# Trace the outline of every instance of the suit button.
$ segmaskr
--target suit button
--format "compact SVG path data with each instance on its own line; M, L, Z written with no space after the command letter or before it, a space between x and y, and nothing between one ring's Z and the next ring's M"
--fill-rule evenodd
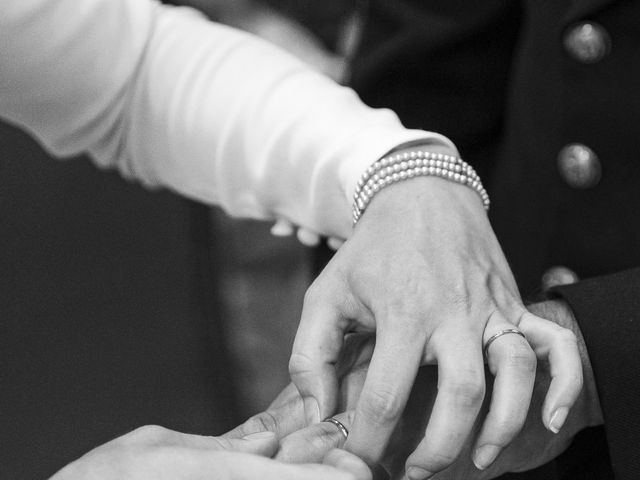
M553 287L576 283L579 279L578 275L572 270L563 266L555 266L548 269L544 274L542 278L542 287L544 291L548 290Z
M601 25L591 22L584 22L574 26L567 31L564 37L564 47L575 60L587 64L591 64L601 61L610 51L611 42L609 34Z
M558 165L559 171L562 177L569 186L578 189L586 189L594 187L599 183L601 176L601 167L600 162L595 152L585 145L579 144L569 144L560 151L558 157Z

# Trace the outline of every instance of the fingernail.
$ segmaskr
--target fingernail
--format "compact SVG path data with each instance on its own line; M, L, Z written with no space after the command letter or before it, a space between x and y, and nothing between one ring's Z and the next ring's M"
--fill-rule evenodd
M407 471L406 475L409 480L425 480L431 477L433 473L419 467L410 467Z
M549 430L556 434L558 433L564 424L568 415L569 411L568 407L559 407L552 416L549 425Z
M473 457L473 461L475 465L479 470L483 470L490 466L495 460L501 450L499 446L488 444L478 447L475 451Z
M244 440L254 441L257 440L263 440L276 437L274 433L269 431L265 431L263 432L259 432L250 434L243 437Z
M320 414L319 407L318 403L315 398L311 397L304 397L304 405L305 417L307 421L307 425L312 425L320 422Z

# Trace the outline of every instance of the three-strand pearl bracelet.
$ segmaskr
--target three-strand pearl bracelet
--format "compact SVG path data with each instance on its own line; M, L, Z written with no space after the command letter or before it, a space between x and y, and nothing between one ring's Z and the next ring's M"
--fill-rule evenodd
M417 150L384 157L377 161L366 170L359 181L354 194L353 213L353 221L355 225L373 197L383 188L394 183L420 176L434 176L465 185L475 190L481 198L485 210L489 209L490 201L487 193L474 169L468 164L458 157L445 154L428 152Z

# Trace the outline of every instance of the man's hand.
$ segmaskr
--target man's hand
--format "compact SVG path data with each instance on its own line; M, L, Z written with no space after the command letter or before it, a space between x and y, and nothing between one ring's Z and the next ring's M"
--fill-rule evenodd
M294 385L291 384L285 388L265 411L255 415L223 436L228 439L237 439L260 432L273 432L280 443L275 459L289 463L320 463L330 449L341 448L344 444L344 436L333 424L323 422L306 427L304 407L302 398ZM371 334L348 335L336 367L340 383L340 395L338 406L340 413L334 416L350 430L353 420L355 406L360 395L373 350L374 338Z
M332 450L324 458L324 465L313 464L301 465L285 464L269 458L275 454L278 448L276 434L269 432L256 433L242 438L210 437L183 434L155 426L146 426L129 433L95 449L58 472L51 480L199 480L205 478L224 480L366 480L371 478L369 470L360 459L344 451Z
M492 464L482 471L473 463L475 446L483 421L490 413L493 403L485 399L471 436L466 442L458 459L448 468L433 477L439 479L485 479L494 478L504 473L529 470L548 462L566 449L577 432L589 426L602 424L602 417L593 374L582 336L568 306L563 301L550 301L529 306L531 311L574 333L578 343L584 380L584 387L567 417L564 427L557 433L552 432L542 423L541 414L553 375L551 364L547 362L540 362L537 370L531 404L523 428ZM429 419L429 412L435 403L438 392L438 369L428 366L420 369L416 382L405 410L386 450L382 463L394 478L400 478L404 470L406 459L420 442ZM349 338L338 368L341 373L340 388L342 397L339 408L347 412L336 416L348 428L352 427L353 411L366 377L367 361L373 350L373 337L361 336ZM289 434L282 439L279 455L288 461L298 462L315 461L322 458L323 452L341 445L343 440L338 430L329 423L320 423Z
M438 363L439 389L430 420L415 451L407 463L409 479L424 479L454 463L475 423L486 390L482 344L500 330L519 328L527 336L503 335L492 344L488 352L489 369L496 378L491 410L478 440L476 462L485 466L512 440L524 424L535 379L536 358L552 362L554 374L542 415L546 428L559 429L581 386L579 356L572 333L527 312L523 305L511 273L476 193L470 188L437 178L421 177L387 187L374 197L352 234L308 291L290 363L291 377L304 398L308 423L318 422L337 411L338 381L334 366L342 349L344 334L351 331L375 331L376 345L362 394L356 406L354 422L346 448L373 464L379 461L403 411L420 365Z

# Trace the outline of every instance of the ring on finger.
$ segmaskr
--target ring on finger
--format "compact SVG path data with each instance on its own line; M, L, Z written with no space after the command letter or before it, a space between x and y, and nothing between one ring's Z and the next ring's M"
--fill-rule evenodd
M525 335L521 331L517 329L505 329L499 331L493 335L488 339L484 345L483 349L485 357L486 357L488 353L488 349L493 342L500 337L504 335L511 334L516 334L521 336L526 339Z
M346 440L348 437L349 432L347 428L338 420L332 417L331 417L324 419L324 422L333 423L331 424L335 425L342 434Z

